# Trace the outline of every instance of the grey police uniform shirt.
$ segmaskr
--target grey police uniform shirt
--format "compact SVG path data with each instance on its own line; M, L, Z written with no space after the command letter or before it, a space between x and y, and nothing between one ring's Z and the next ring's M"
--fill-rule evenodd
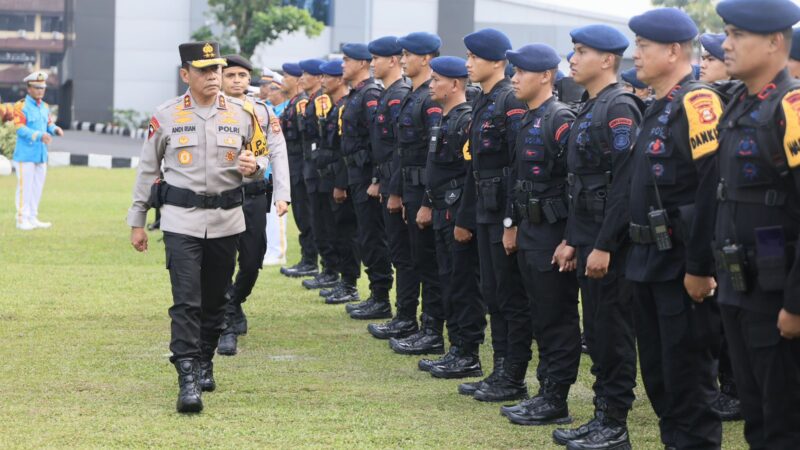
M163 173L163 180L170 185L190 190L198 194L215 195L241 186L244 180L250 181L264 178L263 166L250 177L244 177L237 170L238 156L253 136L253 127L251 117L241 101L220 95L215 100L214 105L206 116L201 115L189 91L184 95L173 99L158 107L150 123L147 138L142 148L133 195L133 203L128 213L127 222L131 227L141 227L145 225L151 186ZM162 205L160 228L164 231L202 238L219 238L237 234L246 230L242 208L218 209L185 208L172 205Z
M268 161L272 167L273 190L272 199L273 203L279 201L291 202L291 187L287 145L281 127L279 118L270 107L260 100L248 96L247 100L254 105L256 115L267 137L268 151L267 155L257 157L257 164L265 169Z

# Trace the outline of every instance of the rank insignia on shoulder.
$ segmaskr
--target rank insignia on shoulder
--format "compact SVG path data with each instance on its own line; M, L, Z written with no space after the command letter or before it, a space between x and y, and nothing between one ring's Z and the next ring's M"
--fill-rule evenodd
M722 104L718 95L711 90L703 88L687 93L682 100L686 113L689 131L689 142L693 160L697 160L718 150L718 134L717 125L722 112Z
M159 129L160 125L157 119L153 116L150 120L148 127L148 140L152 138L157 130Z
M782 100L782 106L785 117L785 121L786 127L783 142L784 149L788 164L791 169L800 166L800 89L795 89L786 94Z

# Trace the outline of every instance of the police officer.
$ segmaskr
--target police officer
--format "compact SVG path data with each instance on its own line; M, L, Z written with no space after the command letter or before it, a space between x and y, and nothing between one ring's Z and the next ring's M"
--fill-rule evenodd
M324 221L329 228L337 262L334 270L341 274L341 283L331 291L325 299L326 304L338 304L358 300L357 280L360 276L360 266L356 234L357 222L352 197L336 198L333 194L335 187L347 187L347 170L341 150L340 120L346 107L348 87L342 76L342 60L333 60L320 65L320 70L323 74L323 87L324 95L315 98L315 111L320 139L318 148L313 151L312 159L319 175L319 191L329 193L327 204L323 204L320 214L328 217Z
M390 338L390 346L395 352L403 354L444 353L443 329L445 316L435 251L435 236L432 228L421 229L416 222L418 209L422 206L426 180L425 167L427 162L428 146L432 128L440 123L443 109L430 98L429 88L431 74L430 61L438 55L441 39L432 33L415 32L397 40L403 51L401 63L412 83L412 90L401 103L398 121L398 150L395 158L397 175L393 176L387 208L392 212L402 212L406 221L410 240L412 260L420 278L422 293L422 315L420 331L403 338ZM410 311L402 313L404 317L415 315L416 305L406 305Z
M655 99L645 112L634 147L629 201L631 246L626 267L626 276L633 284L640 366L646 391L659 421L662 441L666 446L680 448L720 448L721 420L710 408L715 394L712 350L719 335L718 314L713 303L701 301L714 290L712 249L713 218L696 212L714 210L713 196L707 201L707 193L715 190L713 170L717 148L716 129L723 107L719 96L705 84L695 81L690 61L697 27L685 12L672 8L659 8L631 18L628 26L636 35L634 58L638 79L655 89Z
M247 321L241 305L250 294L257 280L267 248L266 223L266 216L270 200L266 179L260 179L243 185L244 195L243 211L245 216L246 231L239 236L238 255L239 270L226 293L227 302L225 319L226 327L220 338L217 352L222 355L235 355L237 351L237 336L247 334ZM273 190L272 197L276 206L276 213L281 217L287 212L290 190L288 160L285 141L280 126L278 117L262 102L247 96L247 89L250 83L252 64L240 55L226 55L227 66L222 69L222 91L226 96L235 98L247 104L254 110L260 124L266 133L269 152L260 162L265 168L269 162L272 168Z
M342 46L343 54L343 80L352 87L341 118L341 151L347 170L347 184L334 188L334 199L338 201L348 196L352 200L357 220L357 239L360 256L366 270L370 285L370 297L366 300L373 312L364 319L379 319L392 317L389 299L389 291L393 283L391 264L386 236L384 229L382 208L379 199L369 196L367 192L372 180L374 168L370 138L370 133L377 109L380 95L382 89L370 75L370 64L373 57L365 44L348 43ZM340 299L342 302L354 300L349 297ZM341 295L350 295L346 291ZM377 304L373 309L372 303Z
M311 207L303 176L303 172L305 161L303 157L302 132L300 128L300 122L308 102L308 96L299 84L303 72L298 63L285 63L281 66L284 73L284 87L290 97L289 102L280 117L281 125L287 145L291 183L292 203L292 211L295 223L299 232L299 242L301 249L301 260L293 266L280 268L280 273L290 277L299 277L312 276L318 273L317 259L318 255L311 226Z
M451 56L443 56L432 59L430 64L433 71L430 87L431 98L443 108L442 122L432 129L428 152L426 174L426 194L415 219L420 228L434 227L436 242L436 254L449 339L451 346L448 353L438 360L421 360L418 365L419 369L429 371L432 376L439 378L463 378L483 375L478 352L486 323L479 291L477 249L475 242L459 243L454 240L455 213L458 209L464 188L464 179L471 162L467 147L469 123L472 109L466 100L467 71L465 59Z
M800 79L800 28L793 29L792 42L789 58L788 67L790 75L794 78Z
M395 36L385 36L368 43L368 49L372 55L372 66L375 78L380 80L385 87L380 96L371 130L371 144L374 169L371 183L367 191L368 195L381 201L384 227L389 246L390 257L395 270L396 284L396 315L386 323L368 325L368 330L375 338L386 339L393 337L404 337L417 331L416 306L410 309L407 305L418 305L420 282L412 261L408 231L401 214L396 212L392 213L386 207L389 196L390 178L392 174L392 162L397 144L396 126L402 101L411 89L410 80L403 76L400 61L402 50ZM346 309L353 319L366 319L381 313L385 306L373 302L372 304L358 304L346 305Z
M505 77L506 51L512 48L507 36L498 30L486 28L467 35L463 40L467 50L467 68L471 80L480 84L483 93L474 101L469 147L473 165L467 172L464 195L456 217L455 240L464 244L475 238L479 254L481 292L490 316L494 365L492 373L482 381L461 384L457 390L463 395L475 395L479 389L481 399L500 401L521 399L527 397L527 388L524 382L525 366L530 358L532 331L530 306L524 292L516 255L507 255L502 243L503 225L511 165L521 118L527 109L526 105L514 97L510 80ZM494 388L495 384L498 390L495 396Z
M578 287L575 275L575 254L567 254L565 236L568 216L566 150L575 113L553 96L553 88L560 59L555 50L544 44L530 44L505 54L516 68L512 83L516 98L527 103L528 110L521 121L511 162L510 194L506 199L502 244L507 254L518 258L524 289L530 304L526 317L535 331L539 350L539 366L536 372L540 382L540 392L530 401L520 404L518 408L500 409L512 423L535 425L571 422L566 401L570 387L575 381L580 357L580 332L577 305ZM531 332L523 329L528 346L526 355L517 350L518 360L508 356L499 382L485 393L499 397L525 389L525 375L530 358ZM485 390L479 389L475 397L483 394Z
M800 291L800 255L797 241L800 230L800 146L800 83L792 78L786 68L792 37L791 26L800 20L800 7L788 0L757 1L751 0L725 0L717 5L717 12L725 22L726 39L722 45L728 74L744 83L733 96L720 122L718 164L719 172L718 205L715 234L718 262L719 302L745 424L744 434L750 448L795 449L800 443ZM714 219L713 211L699 210L705 220Z
M570 135L567 158L570 188L571 208L566 242L577 252L577 274L581 292L584 330L596 380L593 384L595 415L587 424L571 430L556 430L553 435L555 441L575 449L609 449L630 445L626 424L627 416L635 397L633 390L636 383L636 357L631 286L624 277L625 259L629 244L627 233L628 184L630 177L630 160L633 138L641 120L642 102L617 82L617 74L623 54L630 43L620 31L606 25L589 25L570 32L576 52L570 61L571 73L576 82L586 88L588 95L577 116Z
M315 103L317 98L323 95L322 88L322 73L319 67L326 62L320 59L309 59L298 62L303 72L300 81L301 87L308 96L308 101L303 114L298 123L301 127L301 133L303 144L303 176L309 197L311 217L312 234L322 262L322 270L311 279L303 280L302 285L308 289L332 288L339 283L339 275L335 269L340 262L333 243L334 236L332 220L328 223L332 189L320 190L320 181L316 166L312 160L314 153L319 147L320 136ZM319 104L331 106L327 100Z
M180 75L189 88L186 94L162 104L150 120L148 136L143 146L133 196L133 204L128 213L127 222L131 227L131 244L139 252L148 250L148 239L144 227L149 207L161 207L167 266L170 273L174 305L169 310L172 321L171 357L179 376L178 412L200 412L203 407L200 391L215 389L211 362L223 324L226 288L233 274L239 234L245 230L245 221L241 206L243 199L242 182L262 179L264 170L255 158L266 154L266 139L254 113L240 100L227 98L220 93L221 67L227 63L220 55L217 42L182 43L179 47L182 64ZM160 176L162 161L164 181L152 183Z

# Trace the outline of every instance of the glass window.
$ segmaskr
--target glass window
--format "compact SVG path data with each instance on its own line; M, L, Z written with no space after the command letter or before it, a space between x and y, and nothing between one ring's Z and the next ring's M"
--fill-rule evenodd
M41 20L42 22L42 32L63 32L63 18L59 16L42 16Z
M333 0L282 0L283 6L294 6L298 8L308 10L312 17L322 22L326 25L330 25L330 13L332 6Z
M41 65L43 68L56 67L62 61L63 54L59 53L41 53Z
M35 23L35 16L33 15L6 13L2 13L0 16L0 30L13 31L21 30L34 31Z

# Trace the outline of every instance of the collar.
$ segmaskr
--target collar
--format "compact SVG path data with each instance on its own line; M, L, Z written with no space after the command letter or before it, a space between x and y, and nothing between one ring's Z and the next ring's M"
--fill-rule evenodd
M191 96L191 91L187 89L186 93L183 97L183 109L187 110L195 108L197 104L192 95ZM217 94L217 98L214 103L217 107L217 109L223 110L227 110L227 102L225 96L221 92Z
M353 90L359 90L369 83L374 83L374 79L373 77L369 77L369 78L363 80L357 84Z
M785 82L790 76L787 68L784 68L776 75L774 79L760 90L758 94L754 95L761 101L766 100L771 94L775 92L777 86Z
M26 94L26 101L36 105L36 106L40 106L43 102L43 100L37 100L32 97L28 94Z
M676 84L664 98L668 101L672 101L677 93L679 92L681 88L691 81L694 81L694 75L691 73L689 73Z
M523 125L533 120L533 119L541 117L542 112L546 110L550 104L556 101L555 95L553 95L535 109L529 109L526 113L523 119Z

